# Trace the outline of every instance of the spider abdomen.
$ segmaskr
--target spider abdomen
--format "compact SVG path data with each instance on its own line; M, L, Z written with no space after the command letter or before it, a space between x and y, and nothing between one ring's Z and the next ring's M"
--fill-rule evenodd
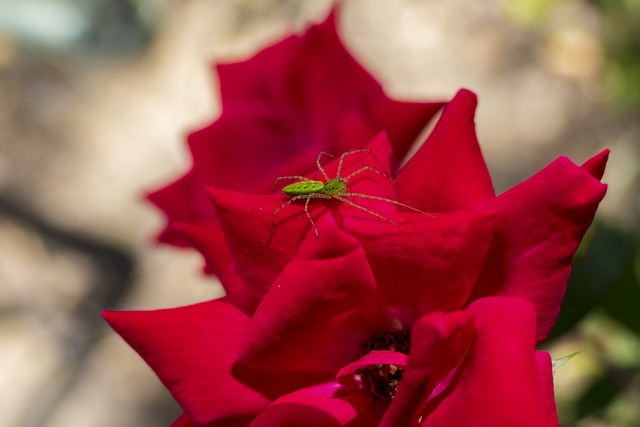
M324 188L325 184L321 181L309 180L294 183L286 186L282 189L282 193L289 196L306 195L320 192Z

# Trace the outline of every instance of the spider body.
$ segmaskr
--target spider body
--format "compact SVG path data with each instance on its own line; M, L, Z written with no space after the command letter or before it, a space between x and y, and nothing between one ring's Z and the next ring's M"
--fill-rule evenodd
M331 196L342 193L346 193L347 189L345 180L341 177L337 177L329 180L325 183L321 181L311 180L307 180L291 184L286 186L282 189L282 193L289 196L299 196L315 194L323 194Z
M382 201L407 208L419 213L434 217L420 210L392 199L367 194L350 192L347 187L350 179L364 172L370 172L381 176L395 183L392 177L378 169L368 165L361 167L343 178L341 174L344 158L355 153L369 153L380 166L380 163L368 149L359 149L343 153L339 159L335 178L330 179L320 162L323 155L336 157L323 151L318 156L316 162L318 169L326 181L312 180L304 176L286 176L276 178L276 184L282 180L295 180L299 181L288 185L282 189L282 193L290 198L273 212L273 218L271 226L271 230L267 244L272 240L277 222L277 214L292 203L299 200L305 200L304 211L314 229L316 237L320 236L308 209L309 204L312 199L335 199L379 219L399 227L403 226L377 213L354 202L348 198L361 198Z

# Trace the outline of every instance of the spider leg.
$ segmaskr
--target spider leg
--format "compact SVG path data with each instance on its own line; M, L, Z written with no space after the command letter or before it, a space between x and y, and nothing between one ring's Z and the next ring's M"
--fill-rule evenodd
M348 183L351 178L357 175L366 171L370 171L377 174L382 176L387 179L389 179L395 186L395 180L389 175L379 170L374 168L371 166L365 166L353 172L347 176L343 178L345 182L347 182Z
M284 180L292 180L309 181L310 179L304 176L294 175L292 176L283 176L275 178L274 185L274 192L277 188L278 184L279 181Z
M309 195L300 195L292 197L275 210L272 215L272 219L269 237L267 241L267 245L269 244L273 237L277 223L277 214L283 209L295 201L305 198L309 199Z
M269 237L267 241L267 246L274 236L275 228L277 224L277 214L282 210L292 203L298 200L306 199L304 210L315 231L316 237L320 237L315 223L310 215L308 208L309 203L311 199L315 199L319 198L326 199L331 199L332 197L324 194L316 193L309 194L299 195L292 197L275 210L272 215L273 216L271 226Z
M406 204L390 199L366 194L356 193L348 193L343 193L342 196L358 197L363 198L377 200L386 202L391 203L395 205L404 207L414 211L418 213L426 215L436 220L436 217L430 214L418 209Z
M366 152L370 153L370 150L366 148L361 148L363 149L358 149L349 151L342 153L339 159L338 167L337 169L336 176L339 177L341 176L341 172L344 160L345 157L349 155L355 154L357 153Z
M318 198L327 199L331 199L332 197L324 194L318 193L312 193L308 195L307 194L307 199L305 203L304 210L314 230L316 237L319 238L319 234L316 226L308 210L308 206L310 202L311 199Z
M347 193L340 195L335 195L332 197L353 207L361 210L389 223L399 227L404 228L399 224L377 213L355 203L341 196L343 196L349 196L351 193Z
M330 157L335 158L335 156L329 153L322 151L321 151L318 156L316 160L316 164L318 169L322 174L325 179L325 182L330 180L328 179L330 179L321 164L320 161L323 155L329 156Z
M361 149L357 149L345 152L341 155L337 171L337 177L340 177L341 172L344 158L349 155L360 153L369 153L371 157L375 160L379 168L378 170L381 174L386 175L379 170L384 168L381 163L376 156L372 153L370 149L366 148Z
M319 239L319 234L316 226L308 210L308 206L310 201L312 198L313 197L308 197L306 200L304 208L304 211L310 221L315 233L317 239L318 237Z

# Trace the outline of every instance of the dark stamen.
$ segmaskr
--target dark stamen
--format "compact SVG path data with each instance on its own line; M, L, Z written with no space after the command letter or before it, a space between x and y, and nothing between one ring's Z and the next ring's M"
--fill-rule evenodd
M393 399L398 385L404 373L404 369L392 364L377 364L361 369L358 373L364 387L369 388L376 399L389 401ZM410 330L398 330L400 331L387 332L373 337L366 343L362 345L362 352L364 356L375 351L393 351L408 354L410 347Z

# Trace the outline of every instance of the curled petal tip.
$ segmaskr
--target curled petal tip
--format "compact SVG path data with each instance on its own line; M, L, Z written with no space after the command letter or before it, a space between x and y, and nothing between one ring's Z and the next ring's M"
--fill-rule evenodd
M588 172L597 179L602 179L609 156L611 150L605 149L588 160L581 166L582 169Z

